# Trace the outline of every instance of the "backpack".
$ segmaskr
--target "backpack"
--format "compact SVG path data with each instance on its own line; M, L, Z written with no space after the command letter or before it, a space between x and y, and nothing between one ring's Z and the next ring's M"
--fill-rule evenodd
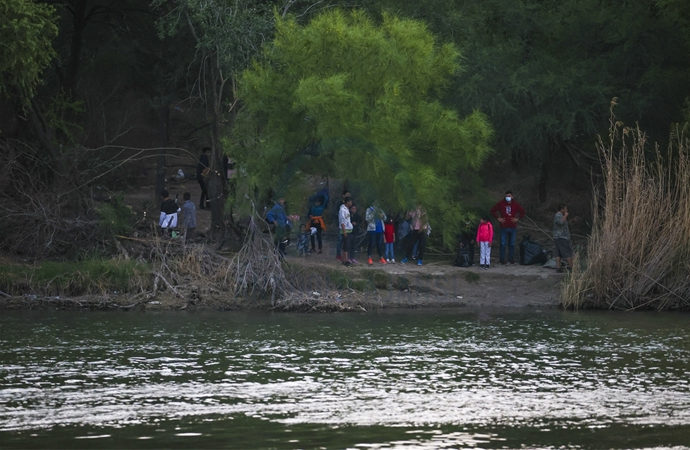
M474 249L474 242L471 237L470 233L463 233L461 236L456 249L456 255L454 263L455 266L464 267L469 267L473 265Z
M544 264L549 258L548 252L539 244L530 240L530 235L525 235L520 245L520 264L525 265L540 264Z

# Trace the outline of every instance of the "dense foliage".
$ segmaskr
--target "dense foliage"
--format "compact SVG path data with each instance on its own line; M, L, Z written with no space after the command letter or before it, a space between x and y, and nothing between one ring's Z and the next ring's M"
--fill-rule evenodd
M669 123L687 121L690 86L690 3L683 0L601 1L401 0L157 0L149 3L136 0L6 0L0 4L0 95L11 100L0 102L0 249L40 255L57 251L49 236L59 236L60 248L74 248L75 240L98 235L98 195L157 178L156 191L162 189L171 154L188 152L190 161L203 145L242 159L252 184L262 190L287 190L308 175L328 175L350 180L364 198L377 198L395 208L418 199L434 210L436 225L457 223L471 185L473 198L482 185L480 164L488 151L489 128L493 130L491 166L503 169L530 167L524 178L546 199L550 187L576 176L585 180L599 165L594 139L608 124L608 102L619 97L618 116L627 123L637 123L655 140L666 141ZM255 57L259 58L241 83L240 76ZM25 242L24 228L34 231L34 239ZM152 191L149 206L157 199Z
M562 164L581 168L583 175L599 164L594 145L596 134L606 134L609 101L616 96L619 100L617 115L628 123L638 122L655 140L666 141L670 122L680 121L683 104L690 94L690 66L687 56L690 51L690 4L681 0L622 1L602 2L598 0L568 1L519 0L508 2L501 0L470 1L462 0L433 0L421 2L405 2L382 0L382 8L425 20L438 35L456 43L463 51L465 69L457 78L449 97L459 111L468 112L476 108L486 113L495 129L497 156L509 158L515 166L533 166L542 202L547 199L548 187L564 182L562 177L548 177Z
M299 188L304 179L300 174L323 175L360 182L359 194L369 201L378 200L388 208L405 209L421 201L442 223L446 244L453 242L461 220L465 211L456 195L463 181L459 175L468 168L477 169L489 150L490 127L482 114L474 113L463 119L441 103L443 91L458 68L458 52L451 44L438 44L423 23L385 15L379 26L361 12L348 13L336 10L322 14L303 27L291 18L277 20L275 39L255 65L244 73L240 86L246 116L238 129L240 144L236 151L246 169L250 186L263 190L273 189L285 195L292 188Z
M49 5L22 0L4 0L0 6L0 60L0 95L12 96L23 103L30 99L34 94L41 78L41 74L56 55L51 43L58 32L55 22L54 8Z

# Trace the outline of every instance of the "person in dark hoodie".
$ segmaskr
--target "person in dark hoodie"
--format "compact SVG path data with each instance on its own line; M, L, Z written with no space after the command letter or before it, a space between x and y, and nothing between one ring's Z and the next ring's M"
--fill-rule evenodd
M201 189L201 193L199 205L199 209L206 209L208 200L208 195L205 177L207 176L210 169L209 154L211 148L205 147L202 151L199 157L196 169L196 177Z
M525 216L525 212L522 206L518 202L514 200L511 191L506 191L505 197L491 208L490 213L492 216L496 217L501 227L499 252L500 264L506 264L506 246L509 250L508 255L508 263L515 264L515 246L517 226L519 220Z

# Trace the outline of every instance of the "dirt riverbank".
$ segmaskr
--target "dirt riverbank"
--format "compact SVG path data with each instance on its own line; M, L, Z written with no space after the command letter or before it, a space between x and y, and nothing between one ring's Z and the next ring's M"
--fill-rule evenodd
M375 290L369 294L380 299L380 307L387 308L448 307L475 307L520 308L524 307L555 308L560 305L560 285L563 275L554 270L538 266L525 266L517 264L496 265L487 270L474 266L465 268L452 266L446 261L427 260L422 267L413 263L403 264L381 264L376 262L372 265L360 263L351 267L344 267L331 257L320 255L312 255L305 257L288 257L289 264L297 264L312 268L330 266L348 276L356 286L358 282L366 287L368 280Z
M560 285L563 275L554 270L537 266L524 266L516 264L498 265L486 270L474 266L465 268L452 266L446 261L426 261L422 267L412 264L358 264L346 268L332 257L324 254L304 257L290 256L286 257L286 269L296 279L305 280L305 285L297 286L299 293L272 302L268 299L235 299L230 293L212 286L193 284L175 290L167 289L159 291L156 295L115 293L105 295L76 297L44 297L33 295L6 297L0 299L0 309L140 310L269 310L326 312L365 311L400 308L483 308L499 309L532 308L539 309L560 307Z
M78 297L46 297L30 293L20 296L7 296L0 292L0 309L42 309L187 310L248 310L252 309L296 311L369 311L384 308L443 308L447 307L476 308L557 308L560 304L560 284L564 274L539 266L505 265L495 264L487 271L476 266L465 268L453 266L448 256L442 257L429 252L422 267L415 264L374 264L370 267L362 256L356 266L345 267L335 259L335 234L324 234L324 253L298 257L292 243L288 249L286 270L297 275L295 286L299 291L289 298L274 302L269 299L236 299L220 286L209 286L200 281L188 280L174 290L163 286L153 295L149 293L132 294L111 292L103 295ZM149 198L153 186L136 189L126 195L126 200L139 217L146 211L149 217L156 217L157 203ZM171 192L180 195L189 190L195 200L199 197L198 185L194 179L171 185ZM198 209L198 230L210 229L210 211ZM498 250L495 244L493 255L495 260Z

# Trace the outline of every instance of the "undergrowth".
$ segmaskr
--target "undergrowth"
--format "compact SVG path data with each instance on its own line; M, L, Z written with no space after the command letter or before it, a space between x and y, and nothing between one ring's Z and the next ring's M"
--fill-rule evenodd
M146 265L132 260L110 259L87 259L80 261L45 261L37 265L5 264L0 268L0 286L3 292L9 295L22 295L28 293L51 296L73 296L91 294L102 294L116 292L139 292L150 285L150 268Z

